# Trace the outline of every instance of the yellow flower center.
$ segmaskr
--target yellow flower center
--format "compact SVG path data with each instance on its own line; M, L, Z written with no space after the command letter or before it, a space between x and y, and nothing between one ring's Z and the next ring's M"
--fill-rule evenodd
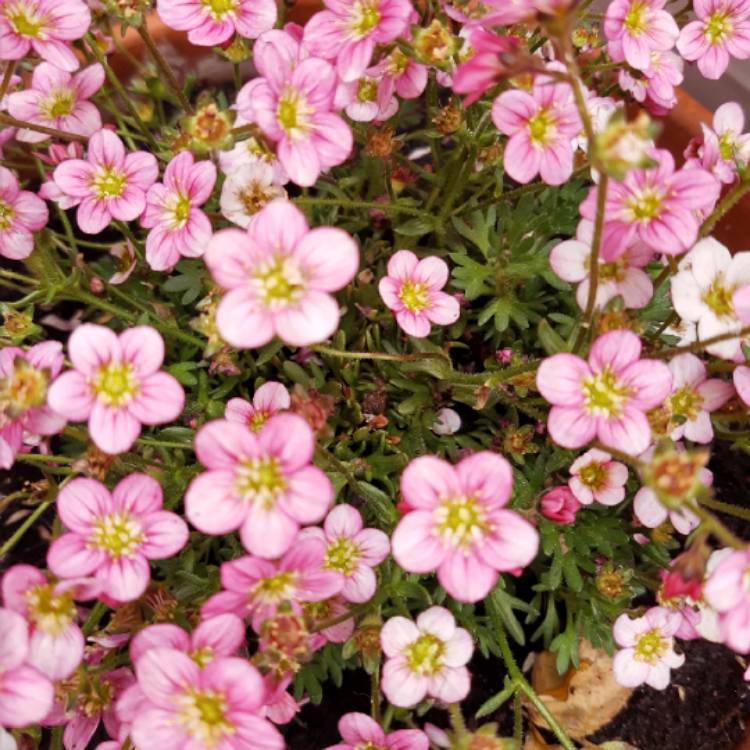
M323 564L323 568L337 571L348 577L357 569L360 553L359 547L350 539L342 537L330 543L327 548Z
M29 38L40 38L44 36L43 32L47 26L47 22L46 18L40 15L33 9L20 0L19 2L9 3L4 10L4 14L13 29L18 35Z
M554 136L556 129L554 124L554 120L548 109L542 109L529 120L527 124L530 139L532 143L537 146L546 146Z
M254 274L253 280L262 301L266 306L274 310L282 309L298 301L304 289L303 279L300 270L291 259L280 256L276 257L259 265Z
M723 277L720 273L716 277L706 292L702 295L702 300L714 313L718 318L727 317L734 317L734 309L732 301L732 297L736 287L725 285Z
M595 461L580 470L578 475L580 480L585 486L594 491L600 490L606 485L607 479L607 470L601 462Z
M42 406L46 403L47 387L49 378L46 370L36 369L21 357L16 357L13 364L13 370L7 378L0 379L0 424L2 424L2 414L13 419L17 418L33 408Z
M296 578L295 574L287 572L283 572L267 578L262 579L255 584L249 593L249 602L254 605L263 605L267 604L274 605L290 600L294 597L296 590Z
M0 231L6 230L11 226L15 213L14 208L9 204L1 199L0 200Z
M726 39L733 31L733 26L731 18L726 12L718 11L709 16L705 23L704 32L704 36L709 43L713 44L717 44Z
M76 615L75 605L72 596L68 593L55 594L53 584L43 584L30 589L26 594L26 599L29 619L34 625L47 634L54 636L58 635L73 622Z
M700 412L703 402L703 397L695 390L686 384L669 397L669 406L673 415L688 420L695 419Z
M286 491L287 485L286 480L281 472L277 459L272 457L264 457L260 458L247 459L239 464L235 471L235 484L237 493L244 502L251 504L258 504L267 509L273 508L279 497Z
M657 663L667 650L669 646L668 640L662 637L660 633L657 629L653 629L638 637L635 647L634 659L651 664Z
M183 228L186 224L190 215L191 203L190 199L187 195L180 193L171 210L171 224L173 229Z
M213 649L206 645L205 647L191 651L188 655L201 669L212 661L214 656Z
M440 672L442 668L442 658L445 650L444 643L434 635L424 634L406 648L405 652L407 669L412 672L421 675L431 676Z
M660 214L663 198L652 190L646 190L628 203L633 220L646 223L655 218Z
M395 77L402 74L407 69L409 61L408 57L400 50L396 48L388 58L386 69L387 74Z
M618 381L614 373L609 368L605 369L583 380L582 387L585 399L585 408L593 416L613 418L619 417L629 394L629 389Z
M357 0L354 4L351 13L351 22L350 26L353 37L359 39L368 35L379 23L381 18L379 7L379 0Z
M450 546L468 548L474 543L480 541L486 533L490 530L491 526L487 520L483 507L472 497L448 498L434 510L434 516L437 534Z
M40 108L42 112L48 119L53 120L59 117L64 117L68 115L72 112L75 102L75 96L73 91L67 88L63 88L55 91L45 100L41 104Z
M140 389L131 364L110 362L99 369L93 381L93 390L100 403L109 406L120 407L130 403Z
M126 183L126 175L110 167L102 167L92 181L92 188L97 198L103 200L119 197L123 194Z
M428 307L429 301L427 286L423 283L417 283L407 280L402 285L399 294L399 298L408 311L414 313L419 312Z
M368 79L361 79L358 84L357 96L358 102L374 102L377 98L377 84L375 81Z
M637 1L631 4L630 9L626 15L623 22L624 26L631 36L638 36L647 30L648 9L645 3Z
M288 86L282 93L277 106L277 121L289 138L293 140L304 136L310 128L309 115L313 113L314 109L308 105L303 95L297 90Z
M623 282L628 266L626 256L622 256L614 261L599 264L599 277L601 281L608 281Z
M205 11L215 20L219 21L235 13L238 5L238 0L201 0L201 4Z
M226 717L227 704L223 695L213 691L197 691L189 689L180 696L179 701L181 705L180 720L186 731L197 745L211 749L227 736L235 734L235 729Z
M730 132L728 132L723 134L719 140L719 149L721 158L726 161L732 161L735 157L735 142L734 135Z
M146 540L141 524L126 512L116 512L97 519L92 525L92 531L88 544L105 552L110 558L117 559L123 557L132 558L140 545Z

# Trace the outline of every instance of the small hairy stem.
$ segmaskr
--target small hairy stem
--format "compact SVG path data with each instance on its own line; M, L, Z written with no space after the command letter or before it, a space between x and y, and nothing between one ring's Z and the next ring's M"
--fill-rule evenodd
M6 62L2 80L0 83L0 100L1 102L9 88L16 66L16 60L10 60Z
M704 529L710 533L723 544L729 547L742 550L746 548L746 544L732 533L720 520L695 502L687 504L688 509L697 516L700 520Z
M381 590L371 599L367 602L355 606L348 609L348 611L339 615L320 622L314 625L310 630L311 633L317 633L347 621L367 612L379 605L385 599L385 595Z
M97 601L82 626L82 633L87 636L94 632L102 618L107 611L107 606L101 602Z
M397 203L381 203L373 201L364 201L358 200L318 198L310 197L300 197L292 199L297 206L334 206L342 208L357 208L376 209L385 212L404 213L416 216L423 216L423 210L410 206L404 206Z
M8 554L45 511L50 507L53 501L44 501L38 505L35 509L25 520L21 525L5 543L0 548L0 558Z
M152 447L159 447L169 449L187 450L192 452L193 448L192 444L186 443L181 443L174 441L165 441L157 439L144 437L139 437L136 441L137 444Z
M409 362L419 361L427 359L433 359L448 360L447 356L439 353L429 352L410 354L394 354L382 352L353 352L335 349L330 347L319 345L315 345L310 348L321 354L346 359Z
M639 472L643 467L643 462L636 457L601 443L597 441L593 441L591 446L607 453L617 460L630 466Z
M380 724L381 720L381 708L380 675L379 670L375 670L370 676L371 682L371 694L370 698L371 706L371 716L376 723Z
M193 114L194 110L191 104L185 95L172 68L162 54L149 32L146 20L138 28L139 33L149 51L157 66L164 75L169 85L184 111L189 114Z
M732 188L720 202L711 214L705 220L700 228L699 236L704 237L708 236L722 217L750 190L750 179L746 179Z
M465 737L469 734L459 703L452 703L448 705L448 711L452 728L453 728L455 734L459 740Z
M85 144L88 142L88 137L56 129L17 119L5 113L0 113L0 124L5 124L13 127L27 129L54 137L62 140L75 141Z
M30 286L38 286L40 282L36 279L7 269L0 268L0 277L17 281Z
M514 740L518 748L520 749L523 738L523 725L522 704L520 692L516 691L514 695L513 709L514 713Z
M713 344L737 338L742 338L750 334L750 326L746 326L738 331L720 334L686 345L666 349L652 353L651 356L655 358L664 359L672 357L675 355L686 352L698 352Z
M700 504L712 510L739 518L741 519L750 521L750 509L719 501L712 498L704 498L700 500Z

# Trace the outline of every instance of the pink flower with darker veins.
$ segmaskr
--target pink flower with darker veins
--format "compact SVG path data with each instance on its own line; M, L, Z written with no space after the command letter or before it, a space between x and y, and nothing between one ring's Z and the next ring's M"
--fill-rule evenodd
M236 229L222 230L214 234L206 249L205 261L215 282L226 291L217 309L216 322L220 335L232 346L245 349L259 348L276 336L286 343L295 346L305 346L323 341L335 332L339 319L338 305L330 293L341 289L353 279L359 264L359 253L354 240L343 230L333 227L320 227L310 230L302 212L287 200L275 200L256 215L245 233Z
M215 420L204 425L196 435L194 445L197 458L208 470L193 479L185 494L185 509L188 520L204 534L224 535L239 529L243 545L250 553L266 558L277 558L289 549L301 526L316 523L323 518L333 499L333 487L324 472L311 463L315 445L315 438L311 428L303 418L289 412L272 416L256 434L249 427L223 420Z
M386 276L381 279L378 287L380 295L387 307L394 312L398 324L407 334L421 338L430 334L432 322L439 325L449 325L455 322L460 314L460 306L455 297L442 291L448 280L449 269L445 261L435 256L429 256L420 260L411 250L399 250L389 259Z
M0 468L9 469L13 465L17 453L22 449L25 433L33 435L54 435L64 427L67 419L47 406L48 383L59 375L64 362L61 343L47 340L33 346L26 351L16 347L5 347L0 350Z
M8 111L14 118L35 124L85 136L89 136L102 127L101 116L96 106L87 100L101 88L104 81L104 69L98 63L90 66L73 75L49 63L42 63L35 68L29 89L10 94L8 98ZM35 143L47 140L51 136L23 128L16 134L19 141Z
M508 462L500 455L482 450L464 459L454 466L435 456L421 456L411 461L401 476L401 494L409 509L392 534L392 554L397 563L408 572L427 573L437 570L438 580L450 595L461 602L475 602L483 599L497 582L499 572L516 570L529 564L536 556L539 540L537 530L519 514L505 508L510 499L512 484L512 471Z
M164 357L164 343L158 331L146 326L131 327L118 335L107 327L91 324L83 324L74 330L68 341L68 353L74 369L65 372L56 379L49 389L48 402L51 408L68 419L77 422L87 421L91 439L105 453L116 454L128 451L141 432L141 424L156 425L173 421L182 411L184 403L184 390L173 376L160 370Z
M277 17L277 4L272 0L157 0L157 12L162 21L170 28L180 31L187 31L189 43L200 46L218 46L226 42L236 33L241 37L255 39L275 25Z
M689 61L697 61L698 68L704 77L711 79L719 79L727 69L731 57L743 60L750 58L750 4L745 0L694 0L693 9L697 18L684 26L677 41L677 48L683 58Z
M628 470L625 464L613 460L609 453L596 449L591 449L574 461L570 467L571 478L568 483L571 490L580 503L588 505L595 501L603 505L613 506L621 502L625 496L625 487L628 477Z
M226 404L224 416L227 421L245 425L251 428L254 432L258 432L269 418L275 414L289 409L291 402L290 393L283 384L273 381L268 381L258 387L253 396L252 403L242 398L232 398Z
M338 723L338 729L343 741L324 750L429 750L429 738L422 730L410 729L399 730L386 734L377 722L367 715L362 713L351 712L342 716Z
M745 167L750 159L750 133L743 133L745 126L745 117L741 106L736 102L728 102L718 107L714 114L711 127L701 123L703 137L697 148L697 157L693 157L695 162L716 176L722 183L731 184L737 179L738 166ZM686 155L693 149L690 148Z
M58 164L52 178L62 194L75 200L78 205L77 220L79 228L87 234L97 234L107 227L113 219L128 221L138 218L146 208L146 192L158 178L158 163L153 155L144 151L127 153L121 140L113 131L103 129L94 133L89 140L87 159L71 159Z
M573 98L572 90L569 84L557 82L546 75L536 75L531 92L514 89L504 92L497 97L492 108L492 120L499 131L510 137L504 152L503 162L506 171L511 178L522 184L528 183L538 174L547 185L558 185L567 181L573 170L573 148L572 141L580 132L581 124ZM557 70L557 64L551 64L550 69Z
M750 547L745 549L728 551L709 576L703 587L703 596L707 604L719 614L719 631L723 643L736 652L744 654L750 652Z
M149 560L167 559L181 550L188 540L188 527L177 514L163 510L162 486L150 476L136 473L123 478L111 493L100 481L84 478L75 478L60 491L56 505L59 517L67 531L52 542L47 555L47 564L53 573L62 578L76 578L91 576L100 581L106 595L119 602L135 601L143 594L150 580Z
M304 30L304 43L313 56L336 61L336 69L340 78L346 82L358 79L369 65L376 46L394 41L407 30L409 21L414 9L408 0L324 0L326 10L315 14L307 23Z
M580 448L597 437L604 445L635 455L645 451L651 440L651 431L646 412L660 404L670 392L672 379L669 369L663 362L640 358L641 342L635 334L626 330L615 330L602 335L594 342L587 361L573 354L558 353L543 361L537 373L537 388L545 399L553 405L547 423L550 436L560 446L571 449Z
M210 197L216 180L216 167L211 161L205 160L196 163L192 154L186 150L173 157L165 169L163 182L152 185L147 191L145 210L140 220L143 227L150 229L146 241L146 260L153 270L168 271L183 257L200 257L212 234L211 222L200 208Z
M466 665L473 654L473 644L471 636L467 630L456 626L455 618L446 608L434 606L421 613L414 622L401 616L392 617L384 625L380 634L381 645L386 659L383 669L381 685L384 694L393 705L406 708L414 706L428 696L447 704L461 702L467 695L470 688L470 675Z
M15 260L25 259L32 253L34 245L33 233L45 227L49 218L47 206L42 199L32 192L20 190L15 173L0 165L0 256Z
M0 60L19 60L26 57L32 49L43 59L60 69L71 72L78 69L79 62L69 43L83 37L91 23L91 15L88 5L80 0L0 0Z

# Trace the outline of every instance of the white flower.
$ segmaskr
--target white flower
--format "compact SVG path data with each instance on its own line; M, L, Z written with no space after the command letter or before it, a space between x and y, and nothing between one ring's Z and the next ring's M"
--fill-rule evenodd
M248 227L254 215L268 203L277 198L286 198L287 194L285 190L273 182L274 172L270 165L261 161L246 163L231 173L224 182L220 198L221 213L230 221L243 228Z
M459 415L455 410L448 408L442 408L436 413L436 417L431 429L436 435L450 435L455 433L461 428L461 420Z

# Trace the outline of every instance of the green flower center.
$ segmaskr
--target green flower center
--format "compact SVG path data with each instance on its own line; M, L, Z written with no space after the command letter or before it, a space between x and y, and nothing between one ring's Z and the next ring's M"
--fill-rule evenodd
M582 385L585 401L585 408L593 416L612 418L619 417L629 394L629 389L618 381L614 373L609 368L605 369L583 380Z
M634 220L646 223L655 218L660 214L663 198L652 190L646 190L628 204Z
M234 14L238 5L238 0L201 0L201 5L210 16L215 20L223 20L226 16Z
M735 157L735 142L734 135L730 132L728 132L723 134L719 140L719 149L721 158L725 161L733 161Z
M275 457L261 457L252 459L247 459L238 465L235 472L236 491L243 501L250 504L258 504L267 509L273 508L279 497L286 491L287 483L285 478L280 469L278 461Z
M1 199L0 200L0 231L6 230L11 226L15 213L14 208L9 204Z
M314 111L307 104L302 94L292 87L287 87L282 93L277 106L277 121L281 127L291 139L296 139L305 134L309 128L308 115Z
M601 281L611 281L620 282L624 280L628 266L625 256L621 256L621 257L613 261L599 264L599 277Z
M638 637L635 647L634 659L651 664L657 663L667 650L669 646L669 641L661 636L660 632L656 628Z
M733 25L730 17L726 12L718 11L709 16L705 23L704 32L704 37L712 44L716 44L724 40L733 31Z
M407 668L412 672L421 675L431 676L440 672L442 668L442 658L445 650L444 643L434 635L424 634L406 648L405 652Z
M304 289L303 279L300 270L292 260L282 256L278 256L270 261L260 264L255 272L253 280L262 301L267 307L276 310L286 307L298 301Z
M181 697L182 709L180 713L180 719L186 731L198 745L208 748L212 748L226 736L234 734L235 729L227 719L226 714L227 707L224 695L211 691L201 691L187 690Z
M438 506L434 512L437 533L449 546L467 548L483 538L490 528L483 508L474 497L461 497L447 499Z
M68 593L55 594L53 584L43 584L30 589L26 594L26 599L29 619L41 630L47 634L54 636L59 635L74 619L76 615L75 605L72 596Z
M126 183L126 175L112 168L106 166L101 168L92 181L92 188L97 198L103 200L120 197L124 191Z
M638 36L647 30L648 10L646 4L637 1L632 3L631 7L624 19L623 24L631 36Z
M606 485L607 479L607 471L604 465L600 462L596 461L589 464L581 469L578 474L580 481L588 488L595 491L602 489Z
M378 0L361 0L354 3L352 11L352 16L351 29L355 38L362 38L368 35L379 23L381 18Z
M361 79L358 84L357 96L358 102L374 102L377 98L377 84L375 81L367 79Z
M409 61L408 57L400 50L396 48L389 57L386 68L387 73L392 76L397 76L402 74L407 69Z
M345 537L341 537L330 543L327 548L323 564L323 568L340 572L345 576L351 576L358 566L360 555L359 547L350 539Z
M543 146L549 143L555 132L554 119L547 109L542 109L529 120L527 124L530 139L532 143L538 146Z
M36 14L26 5L22 1L6 5L4 14L11 26L18 35L29 38L39 38L47 23L45 18Z
M700 412L703 402L703 397L695 390L686 384L669 397L669 406L671 411L674 416L682 417L686 420L691 420L696 418Z
M422 283L417 283L407 280L402 285L399 294L399 298L406 309L413 313L419 312L428 307L429 301L428 290L426 284Z
M41 109L45 116L51 120L69 115L72 111L75 103L75 96L73 91L69 89L59 89L51 94L41 105Z
M119 559L123 557L132 558L140 545L146 540L141 524L126 512L116 512L97 519L92 525L92 531L89 540L90 546L100 549L113 559Z
M43 406L46 401L48 378L47 371L36 369L21 357L16 357L13 364L13 369L8 378L0 379L0 416L5 415L13 419L17 418L32 408Z
M725 286L723 277L720 273L715 278L708 290L702 295L702 300L714 313L718 318L727 317L734 317L734 309L732 301L732 297L735 290L735 286Z
M294 597L296 590L296 580L294 574L287 572L282 572L270 577L262 579L253 586L249 593L249 602L254 605L265 604L279 604Z
M108 406L120 407L130 403L139 390L138 382L135 376L132 365L125 363L117 363L111 362L100 368L95 377L93 384L93 390L99 401Z
M180 193L172 209L171 223L175 229L184 227L188 220L190 215L191 203L190 198L184 194Z

